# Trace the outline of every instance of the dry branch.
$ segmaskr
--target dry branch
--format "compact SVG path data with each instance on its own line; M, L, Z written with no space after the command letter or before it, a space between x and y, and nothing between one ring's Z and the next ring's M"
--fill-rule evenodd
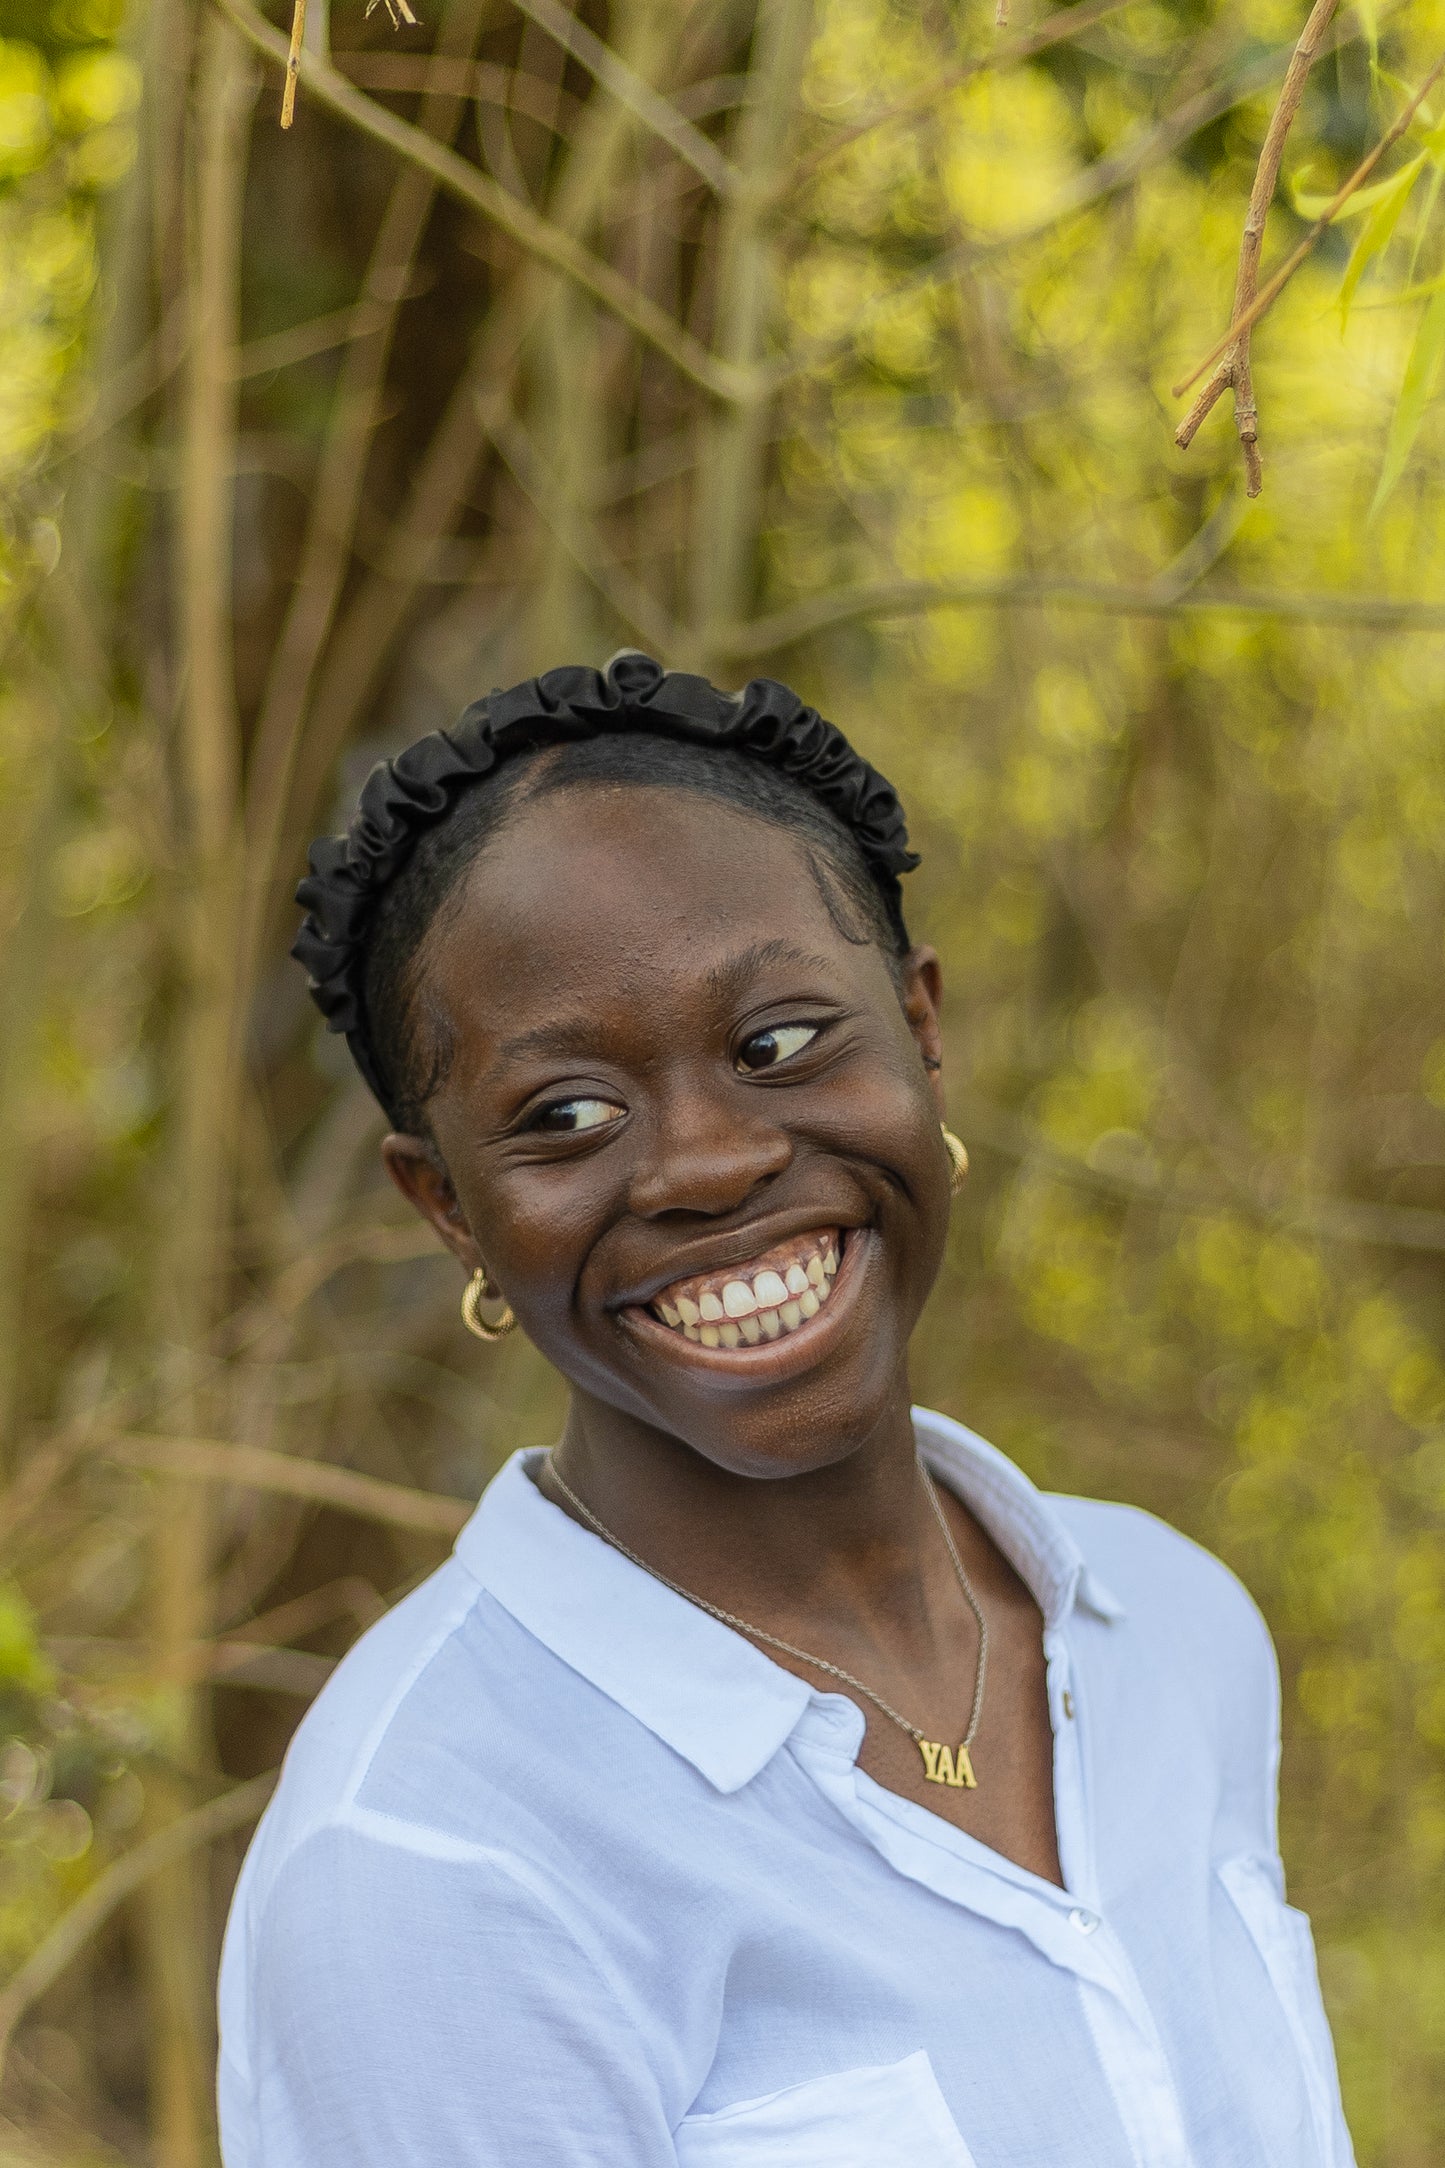
M805 599L767 616L719 631L714 644L731 661L749 664L842 625L877 618L910 616L941 608L1059 608L1121 617L1166 618L1188 612L1234 613L1348 627L1445 632L1445 605L1385 597L1240 589L1170 593L1153 583L1131 586L1089 582L1065 576L1023 575L990 579L934 582L900 577L862 583Z
M205 1439L131 1435L108 1439L96 1449L109 1459L175 1476L277 1492L346 1511L369 1520L447 1538L454 1537L469 1517L472 1508L464 1501L414 1489L318 1461L295 1457L266 1448Z
M285 77L279 125L284 129L290 129L294 116L297 78L306 22L306 0L294 0L293 18L285 69Z
M1241 319L1255 297L1266 222L1274 198L1285 144L1321 43L1339 0L1316 0L1291 59L1261 150L1243 229L1232 315ZM1250 332L1247 327L1233 339L1216 374L1175 434L1178 447L1186 449L1206 416L1227 387L1233 390L1236 427L1245 458L1248 496L1258 496L1263 482L1257 443L1258 430L1249 351Z
M1226 334L1172 390L1172 396L1181 397L1213 364L1247 346L1248 335L1351 198L1363 185L1381 159L1404 134L1445 68L1445 54L1441 55L1392 125L1350 175L1297 246L1244 308L1239 309ZM1225 369L1206 388L1176 434L1176 440L1184 449L1227 382Z
M329 64L304 50L299 56L299 78L318 100L352 125L430 174L445 190L505 233L516 245L583 289L672 363L680 374L723 403L747 402L756 390L750 378L718 359L656 303L560 227L553 224L464 159L368 97ZM258 52L278 68L286 66L288 43L245 0L216 0L216 5Z
M1085 0L1085 4L1057 9L1035 29L1005 42L995 42L988 51L924 82L918 89L881 111L842 128L794 170L793 181L797 187L813 177L815 172L857 141L887 126L936 113L941 100L979 75L1017 65L1079 35L1131 4L1133 0Z
M1295 48L1279 48L1252 58L1207 88L1188 96L1146 130L1125 140L1119 149L1084 169L1045 212L1024 225L985 240L969 239L947 249L916 273L869 302L844 332L803 345L771 368L774 384L824 368L852 348L879 312L1038 240L1080 213L1133 185L1194 136L1271 81ZM1333 50L1360 35L1359 17L1353 10L1347 22L1336 24L1327 49ZM1201 366L1199 373L1223 351L1227 338Z
M726 196L739 187L739 176L709 137L689 121L580 20L556 0L512 0L518 11L532 20L656 137L663 141L719 195Z

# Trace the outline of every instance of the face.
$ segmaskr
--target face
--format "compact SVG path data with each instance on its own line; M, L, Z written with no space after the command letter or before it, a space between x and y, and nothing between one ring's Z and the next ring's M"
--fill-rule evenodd
M906 961L902 999L879 949L839 931L797 840L763 820L687 792L587 785L527 804L485 850L427 940L421 974L422 1008L447 1020L455 1054L428 1111L445 1172L419 1140L393 1136L384 1148L390 1173L471 1272L482 1262L530 1337L571 1383L583 1419L589 1406L670 1435L734 1474L785 1476L844 1459L907 1404L906 1346L941 1260L949 1206L948 1165L940 1134L936 958L920 949Z

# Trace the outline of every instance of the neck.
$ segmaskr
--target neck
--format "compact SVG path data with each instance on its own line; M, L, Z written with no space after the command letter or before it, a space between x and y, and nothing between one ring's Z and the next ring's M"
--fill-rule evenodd
M730 1472L684 1442L580 1394L575 1397L557 1457L558 1471L610 1534L659 1573L687 1590L768 1629L887 1621L894 1631L927 1631L928 1587L936 1575L938 1535L918 1476L906 1378L877 1428L853 1440L829 1465L792 1475L760 1477ZM553 1499L570 1511L564 1495L553 1488Z

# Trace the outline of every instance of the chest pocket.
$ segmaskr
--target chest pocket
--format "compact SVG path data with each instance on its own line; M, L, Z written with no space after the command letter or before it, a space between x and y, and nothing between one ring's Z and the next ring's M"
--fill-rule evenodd
M675 2134L679 2168L920 2168L977 2168L974 2159L952 2119L926 2053L921 2050L894 2064L851 2069L821 2077L754 2099L686 2118Z
M1334 2055L1320 1995L1312 1935L1307 1917L1283 1901L1272 1864L1251 1855L1227 1859L1217 1871L1259 1954L1282 2009L1301 2064L1319 2161L1327 2168L1354 2168L1338 2093Z

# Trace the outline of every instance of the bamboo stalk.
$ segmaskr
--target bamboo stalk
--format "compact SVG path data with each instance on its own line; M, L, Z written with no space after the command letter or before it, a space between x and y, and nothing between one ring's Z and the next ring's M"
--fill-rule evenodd
M741 179L721 212L714 319L716 352L735 374L748 381L760 378L775 308L780 253L776 222L812 31L813 0L760 0L750 66L751 91L738 124L735 163ZM761 397L707 417L694 498L690 637L698 666L709 675L721 660L715 629L740 622L752 606L761 501L771 420L771 402Z
M485 413L488 403L509 395L558 279L547 266L527 259L495 299L474 343L473 352L419 464L388 550L361 582L332 634L317 677L296 760L289 805L276 848L275 868L293 863L334 766L425 584L439 544L452 530L471 489L486 439ZM593 100L584 110L567 157L554 182L546 208L552 225L570 236L584 235L598 218L616 181L619 162L636 126L629 112L611 101ZM685 13L660 11L674 38L687 26ZM272 873L273 903L282 886Z
M680 374L722 401L746 401L754 397L754 384L716 359L644 294L632 287L604 261L477 168L369 98L329 64L303 51L299 60L300 79L320 101L352 125L431 174L446 191L490 221L522 249L579 285L670 361ZM285 67L288 45L245 0L214 0L216 4L255 49L274 64Z
M185 985L176 1038L170 1213L157 1258L156 1315L170 1358L175 1420L195 1430L207 1400L195 1385L202 1352L225 1297L229 1260L230 1169L235 1142L240 1047L234 981L238 853L239 735L232 670L231 573L240 237L253 73L240 38L219 16L208 15L202 29L192 108L187 257L188 348L182 398L175 592L183 677L179 746L184 786ZM143 1911L150 1996L151 2114L157 2168L203 2168L212 2159L210 1939L206 1884L193 1854L164 1864L145 1886ZM179 1769L201 1769L208 1758L208 1711L190 1664L189 1648L206 1634L211 1528L205 1487L167 1484L157 1504L151 1586L156 1678L168 1759ZM152 1817L172 1822L190 1806L185 1782L177 1777L152 1786Z

